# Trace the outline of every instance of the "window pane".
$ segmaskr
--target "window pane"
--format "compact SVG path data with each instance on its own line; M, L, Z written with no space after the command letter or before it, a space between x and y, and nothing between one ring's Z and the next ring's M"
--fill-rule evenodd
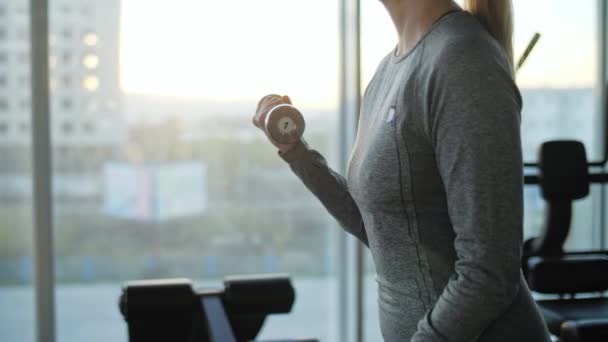
M538 44L521 70L518 75L518 84L521 88L524 101L524 109L522 115L522 134L525 161L536 161L538 147L543 141L558 139L570 139L579 140L585 143L589 160L603 160L603 125L599 105L599 64L598 60L599 38L598 5L596 0L585 0L577 3L576 11L572 11L572 3L566 0L545 0L535 1L515 0L515 49L519 56L535 32L539 32L542 36ZM538 20L538 14L542 12L543 20Z
M30 26L27 11L20 12L20 8L27 6L26 0L0 1L0 335L0 339L8 341L34 341L35 322L33 278L33 266L34 262L32 250L33 240L32 203L31 138L29 130L30 121L29 90L19 86L19 79L29 79L30 65L28 58L21 62L20 58L29 51L30 35L20 35L19 32ZM26 100L27 106L21 104Z
M55 204L58 341L126 341L126 327L116 305L121 283L131 279L174 277L190 277L199 285L220 285L223 275L286 272L293 276L298 300L291 315L269 318L261 338L312 336L328 342L336 337L336 324L333 235L337 230L331 218L280 158L262 133L250 124L258 99L267 93L287 93L307 117L306 139L335 165L337 149L338 1L314 0L214 1L183 0L75 1L51 0L51 41L53 129Z
M583 199L574 202L573 207L573 212L570 233L563 248L567 251L581 251L599 248L599 242L594 238L596 237L594 227L594 211L593 204L598 202L601 197L601 188L598 184L591 187L589 196ZM547 208L546 203L542 198L540 190L537 185L525 186L524 193L525 198L524 231L524 240L538 236L545 227L546 222Z
M522 115L522 137L525 161L536 162L538 150L542 143L549 140L570 139L582 141L586 147L588 160L603 160L604 149L603 119L601 115L599 96L599 42L598 3L594 0L579 1L576 11L571 11L571 3L565 0L545 0L535 1L515 0L515 50L518 57L522 52L536 31L542 35L536 47L518 74L517 81L522 93L524 104ZM593 202L598 200L596 192L593 195L575 203L571 232L565 246L568 251L594 248ZM544 224L545 206L537 186L530 186L525 188L525 238L537 236ZM543 13L543 20L538 20L538 13Z

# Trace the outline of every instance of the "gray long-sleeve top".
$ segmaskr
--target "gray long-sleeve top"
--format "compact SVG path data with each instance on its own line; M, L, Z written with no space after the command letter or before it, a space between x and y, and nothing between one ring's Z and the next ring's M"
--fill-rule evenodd
M385 341L446 342L550 341L547 330L522 276L520 268L523 222L523 185L520 131L521 96L513 80L511 68L502 49L472 15L461 11L446 15L437 21L419 43L407 55L396 56L394 50L383 60L364 94L357 136L350 160L346 179L330 169L321 155L303 143L281 155L297 175L344 228L368 246L377 269L378 299L381 329Z

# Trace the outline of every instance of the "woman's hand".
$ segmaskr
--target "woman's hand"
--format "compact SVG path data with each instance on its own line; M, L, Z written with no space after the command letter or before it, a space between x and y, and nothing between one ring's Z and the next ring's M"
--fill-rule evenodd
M290 98L287 96L273 95L268 95L262 98L259 103L258 107L252 121L255 126L259 128L267 134L265 126L266 115L267 116L271 109L278 105L283 104L292 104ZM290 144L274 144L279 150L282 153L286 152L292 149L297 143L297 142Z

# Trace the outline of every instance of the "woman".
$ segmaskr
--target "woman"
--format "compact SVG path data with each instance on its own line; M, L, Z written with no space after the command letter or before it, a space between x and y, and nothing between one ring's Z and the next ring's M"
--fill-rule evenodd
M507 0L469 0L466 12L450 0L383 0L399 34L398 46L382 61L364 94L356 140L345 179L327 167L324 158L302 141L289 145L278 146L280 155L343 227L369 247L377 270L378 298L381 329L385 341L444 341L455 342L550 341L549 334L521 274L520 265L523 223L522 156L520 138L521 97L513 79L511 2ZM289 101L288 97L268 96L261 103L253 123L261 128L266 112L275 105Z

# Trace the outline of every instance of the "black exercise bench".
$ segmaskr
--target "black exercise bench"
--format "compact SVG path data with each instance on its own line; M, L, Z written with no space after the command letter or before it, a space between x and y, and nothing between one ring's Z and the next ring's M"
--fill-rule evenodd
M563 246L570 232L573 201L588 196L591 183L608 183L608 174L590 174L584 145L576 141L553 141L542 144L539 159L539 177L526 177L526 183L538 183L547 205L545 226L540 236L524 242L522 268L530 289L538 293L559 295L558 299L544 299L537 302L551 333L559 337L561 342L608 342L608 299L603 294L608 288L608 251L592 251L572 253L564 253Z
M295 297L295 292L288 276L282 275L252 276L229 277L224 280L224 288L194 290L190 279L169 279L132 281L125 284L119 302L120 310L127 323L130 342L237 342L252 341L258 334L268 314L290 313ZM286 340L276 342L319 342L313 339Z

